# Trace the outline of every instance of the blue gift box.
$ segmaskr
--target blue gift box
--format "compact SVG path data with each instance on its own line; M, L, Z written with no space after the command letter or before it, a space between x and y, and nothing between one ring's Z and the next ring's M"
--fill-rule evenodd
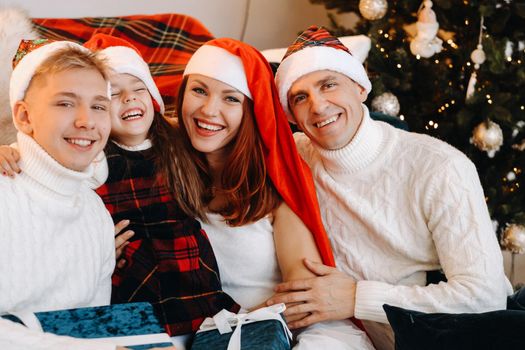
M116 344L132 349L139 350L157 347L166 347L174 345L154 314L152 304L145 302L134 303L118 304L108 306L92 307L44 312L38 312L34 314L38 320L43 331L59 335L63 335L80 338L104 338ZM16 322L27 323L20 314L1 316Z
M290 344L291 334L280 314L284 309L284 304L280 304L275 306L257 310L251 313L235 315L224 310L212 319L206 319L201 328L196 334L192 345L191 350L208 350L212 349L217 350L239 349L254 350L288 350L291 348ZM240 339L231 339L240 337Z

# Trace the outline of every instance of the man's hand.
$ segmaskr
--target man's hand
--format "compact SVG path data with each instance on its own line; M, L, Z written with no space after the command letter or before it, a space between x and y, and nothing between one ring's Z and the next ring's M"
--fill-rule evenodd
M130 224L129 220L123 220L115 225L115 250L116 248L115 254L117 261L117 268L121 268L125 266L126 262L125 259L119 259L122 254L124 247L129 244L128 240L134 235L134 231L128 230L123 233L120 232Z
M296 318L292 315L303 313L310 313L310 315L296 321L291 321L288 325L292 329L305 327L318 322L328 320L337 320L349 318L354 316L356 284L355 280L335 268L331 267L304 259L304 264L309 270L318 276L307 279L291 281L282 283L275 287L275 292L285 294L275 295L267 301L267 305L272 305L278 303L287 303L287 309L284 313L286 317Z

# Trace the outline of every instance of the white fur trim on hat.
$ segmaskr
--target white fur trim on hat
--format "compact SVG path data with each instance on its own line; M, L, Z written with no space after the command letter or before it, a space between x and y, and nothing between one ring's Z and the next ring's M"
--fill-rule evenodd
M224 49L211 45L203 45L196 51L190 59L182 76L193 74L200 74L220 81L238 90L250 99L253 99L249 89L243 64L240 58Z
M141 80L146 86L153 99L157 102L160 108L160 113L164 115L165 107L161 95L156 84L153 79L148 65L144 60L134 49L124 46L110 46L100 51L100 55L107 60L109 67L115 72L119 74L130 74Z
M13 108L16 102L24 99L28 87L36 71L45 60L54 53L59 50L68 47L73 47L86 52L91 52L87 48L75 43L67 41L56 41L37 48L23 57L13 70L10 81L9 92L11 110L14 116Z
M279 93L280 102L290 121L295 122L288 107L288 103L287 94L293 83L304 75L321 70L329 70L344 74L359 84L369 93L371 90L371 83L363 66L356 58L344 50L326 46L310 46L291 54L282 62L278 68L276 75L276 83Z

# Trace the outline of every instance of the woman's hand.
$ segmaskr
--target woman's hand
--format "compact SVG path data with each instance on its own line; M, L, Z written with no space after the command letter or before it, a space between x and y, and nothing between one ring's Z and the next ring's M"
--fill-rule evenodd
M130 221L128 220L122 220L115 225L115 250L116 248L115 254L117 261L117 268L123 268L126 263L126 259L119 259L122 254L124 248L129 244L129 240L134 234L133 230L128 230L122 233L120 232L123 230L129 225Z
M14 148L3 144L0 148L0 170L3 176L7 176L14 177L16 173L20 173L20 169L17 163L20 159L19 152Z

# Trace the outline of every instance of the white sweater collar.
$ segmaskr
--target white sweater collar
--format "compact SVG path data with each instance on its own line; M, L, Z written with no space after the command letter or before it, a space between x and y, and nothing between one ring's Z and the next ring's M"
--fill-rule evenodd
M364 110L363 120L356 134L349 144L340 149L334 150L330 150L324 149L314 144L317 150L320 155L326 170L336 173L351 173L356 172L364 168L373 162L379 154L384 140L383 131L380 125L370 117L368 108L363 103L363 112Z
M146 150L152 147L152 143L150 139L145 139L143 142L137 145L131 146L124 145L112 140L112 142L122 149L129 151L135 152L136 151L141 151Z
M82 182L89 179L93 176L93 167L91 164L85 171L80 172L65 168L54 159L31 137L19 131L17 137L21 159L20 163L20 167L24 175L40 185L45 189L63 196L72 196L79 192L79 189Z

